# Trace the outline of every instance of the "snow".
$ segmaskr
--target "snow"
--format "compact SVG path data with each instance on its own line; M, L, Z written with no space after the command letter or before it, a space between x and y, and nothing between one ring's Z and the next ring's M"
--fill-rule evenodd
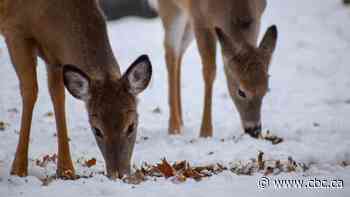
M251 176L238 176L228 172L197 182L191 180L181 184L176 184L162 178L155 181L150 181L134 186L117 181L111 181L101 175L97 175L92 178L73 181L56 180L48 186L42 186L38 178L55 174L55 165L50 165L44 169L36 166L34 160L57 151L54 120L44 115L53 109L47 91L45 67L41 61L38 70L40 91L34 114L30 145L29 176L25 178L11 177L9 173L17 143L20 120L20 113L13 112L13 108L20 110L21 102L19 94L18 82L3 40L0 44L1 49L0 54L0 120L10 124L9 128L0 132L0 197L25 196L144 196L202 196L231 196L235 195L288 196L349 196L350 167L341 167L339 163L350 160L350 68L350 8L342 6L341 1L327 0L289 1L271 0L263 18L262 33L269 25L277 24L280 37L270 72L271 76L271 91L264 100L263 111L263 127L284 138L284 142L276 146L264 141L258 141L242 135L238 114L228 94L220 56L218 56L218 73L215 84L213 111L214 137L210 139L198 139L203 103L203 85L200 60L195 44L191 45L184 58L182 91L185 128L182 136L167 136L168 117L167 96L167 75L162 44L163 32L159 19L151 21L131 18L109 24L109 33L114 51L123 71L141 54L149 54L153 65L153 78L149 88L140 97L139 110L140 118L138 138L134 153L133 163L139 167L143 162L155 163L165 156L169 161L186 160L197 165L219 162L224 164L239 160L246 161L257 156L258 151L263 151L267 159L285 159L290 155L296 161L308 164L313 163L311 169L304 173L283 174L279 176L286 178L325 177L344 180L344 189L258 189L257 182L262 174ZM67 95L67 105L70 142L73 160L97 158L97 165L89 169L75 162L77 174L87 174L104 170L103 159L97 147L89 128L83 103ZM162 113L158 114L151 112L158 106ZM143 140L146 135L149 140Z

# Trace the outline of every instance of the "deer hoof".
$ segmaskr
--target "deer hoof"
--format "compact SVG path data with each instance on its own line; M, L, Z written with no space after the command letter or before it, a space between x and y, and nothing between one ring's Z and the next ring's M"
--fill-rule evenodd
M11 175L22 177L25 177L29 174L28 173L26 168L19 168L13 167L11 171Z

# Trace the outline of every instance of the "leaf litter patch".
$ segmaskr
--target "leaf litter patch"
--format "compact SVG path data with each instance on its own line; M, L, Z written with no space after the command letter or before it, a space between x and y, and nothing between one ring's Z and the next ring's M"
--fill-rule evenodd
M200 181L206 178L212 177L226 171L231 172L236 175L242 175L253 176L254 174L261 173L267 176L270 175L277 175L281 173L304 172L308 170L310 166L303 163L297 162L290 157L285 161L277 160L265 160L263 157L264 153L260 151L257 157L246 162L241 161L235 162L231 162L227 167L219 163L210 165L200 166L191 166L189 162L185 161L175 162L171 164L164 158L159 164L151 165L145 163L139 168L135 168L135 172L130 176L124 178L123 181L130 184L139 184L145 181L156 178L163 177L174 183L181 183L185 182L189 179L192 179L196 181Z
M285 160L268 160L264 159L264 153L259 151L257 158L253 158L247 161L240 161L232 162L227 165L217 163L209 165L195 166L191 165L188 161L178 161L171 163L165 158L160 161L160 163L154 164L143 163L140 167L133 166L134 172L129 176L122 178L122 181L128 184L137 185L147 181L156 181L159 179L165 179L175 184L183 183L189 180L201 181L220 174L224 172L230 172L236 175L243 176L241 175L252 176L259 173L266 176L273 175L277 175L281 173L304 172L308 170L311 164L309 165L295 161L292 157L289 157ZM51 156L47 155L42 158L37 160L36 165L40 167L45 168L50 163L56 163L57 157L55 154ZM75 180L80 179L86 179L94 177L96 175L105 175L103 171L93 171L86 175L77 175L73 178L70 177L66 178ZM91 168L96 165L96 158L83 161L78 161L82 167ZM41 179L43 186L47 186L52 182L58 179L58 177L54 175L52 176L47 176Z

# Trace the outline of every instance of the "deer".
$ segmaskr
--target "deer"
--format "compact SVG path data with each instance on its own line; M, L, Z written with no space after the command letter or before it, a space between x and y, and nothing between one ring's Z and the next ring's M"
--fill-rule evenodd
M168 134L181 134L183 125L181 95L181 63L184 53L194 38L197 44L203 67L202 71L204 82L204 106L200 133L200 137L209 137L213 136L212 113L212 102L213 86L216 76L216 53L217 41L221 45L224 67L229 93L239 113L244 132L255 139L261 135L261 113L262 101L268 90L269 67L276 46L278 34L276 24L269 27L259 45L257 42L260 29L261 19L267 5L266 0L169 0L149 0L149 2L159 13L165 33L164 39L165 57L168 74L168 89L170 114Z
M151 79L152 71L152 65L147 55L142 55L128 67L125 73L121 74L120 67L113 53L107 33L107 27L104 16L96 0L34 0L30 1L16 0L0 0L0 30L5 39L13 66L18 77L22 102L22 109L19 139L10 174L22 177L28 175L28 151L33 109L37 99L38 89L36 68L38 56L46 62L49 93L52 101L56 123L58 142L57 176L64 179L72 179L76 177L70 151L65 113L65 87L73 97L82 101L85 105L89 123L95 139L105 161L105 167L109 178L116 179L128 174L130 170L130 164L136 137L138 121L137 104L137 97L148 85Z

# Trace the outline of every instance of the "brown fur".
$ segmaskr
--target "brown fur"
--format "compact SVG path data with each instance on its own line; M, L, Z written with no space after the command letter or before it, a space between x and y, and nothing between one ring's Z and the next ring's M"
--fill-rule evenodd
M0 29L5 38L20 84L23 106L20 137L11 173L20 176L27 176L27 168L29 139L33 108L36 101L38 89L36 77L36 63L37 56L43 57L47 65L49 90L55 111L58 139L58 167L57 172L60 177L74 178L74 170L70 154L65 114L65 97L64 86L77 98L82 99L86 104L91 126L95 131L100 130L104 132L101 140L96 133L97 142L105 159L107 172L110 177L115 178L129 172L130 168L130 161L136 135L137 115L136 95L147 86L151 75L150 64L146 56L142 56L130 67L128 72L122 76L117 62L112 52L107 33L106 23L96 0L0 0ZM135 80L134 74L138 74Z
M165 42L166 55L169 77L169 101L170 107L169 134L177 134L181 133L182 121L181 105L180 76L181 59L189 44L189 40L192 40L191 34L194 34L197 43L203 66L203 74L205 89L203 116L200 136L205 137L212 136L213 130L211 113L213 84L216 76L216 43L219 39L223 51L223 55L225 62L225 71L230 94L240 113L243 125L246 130L251 130L251 127L257 128L261 128L260 121L260 114L261 102L268 89L268 67L273 52L277 37L277 30L273 27L266 35L262 47L257 47L257 40L260 27L260 23L261 17L266 7L266 0L164 0L158 0L159 4L159 13L161 17L165 31ZM247 99L238 98L238 89L247 93ZM222 35L218 36L218 31ZM175 36L181 36L179 39Z
M233 67L233 71L237 76L243 89L247 91L252 95L264 96L268 89L268 68L265 66L269 65L269 60L264 53L251 49L251 51L238 54L232 59L233 63L238 65Z

